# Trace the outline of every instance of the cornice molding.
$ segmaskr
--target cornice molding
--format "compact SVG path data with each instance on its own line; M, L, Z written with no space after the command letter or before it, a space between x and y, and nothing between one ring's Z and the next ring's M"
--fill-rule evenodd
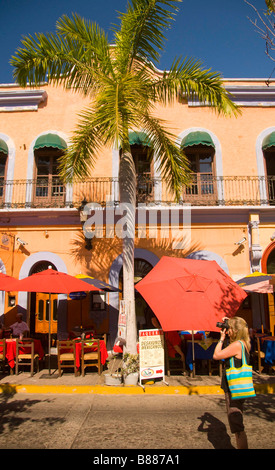
M275 107L275 86L263 85L264 86L243 85L227 85L226 83L225 87L227 91L231 94L231 98L233 102L240 106L245 107ZM188 106L192 107L207 106L207 103L203 103L199 101L195 96L192 100L188 100Z
M0 112L7 112L30 111L37 111L40 104L46 101L48 95L45 90L5 90L1 91L0 89Z

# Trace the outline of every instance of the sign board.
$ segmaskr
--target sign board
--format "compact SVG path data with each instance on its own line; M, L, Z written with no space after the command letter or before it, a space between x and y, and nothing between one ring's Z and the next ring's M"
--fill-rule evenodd
M159 329L151 329L149 330L139 330L139 345L140 367L140 384L142 379L143 380L155 378L160 378L165 376L165 370L164 363L165 365L164 342L164 335L163 330Z
M126 316L125 301L121 300L120 303L119 315L118 320L118 338L120 338L126 340Z

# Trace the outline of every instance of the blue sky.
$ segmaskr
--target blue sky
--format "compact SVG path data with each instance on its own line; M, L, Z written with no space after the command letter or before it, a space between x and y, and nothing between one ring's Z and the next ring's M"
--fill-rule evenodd
M162 70L171 66L174 57L179 55L193 57L202 61L205 68L210 68L221 73L224 78L264 78L275 77L274 63L265 55L265 44L247 17L255 18L254 11L242 0L184 0L180 5L180 9L172 28L167 34L167 40L166 47L158 67ZM23 35L54 31L56 20L64 14L70 15L74 12L93 22L97 22L106 32L110 31L109 38L113 38L110 28L113 23L117 23L117 11L124 11L128 0L0 0L0 52L1 58L0 83L13 83L12 68L8 63L11 57L20 45L20 41ZM260 10L265 8L265 0L250 0Z

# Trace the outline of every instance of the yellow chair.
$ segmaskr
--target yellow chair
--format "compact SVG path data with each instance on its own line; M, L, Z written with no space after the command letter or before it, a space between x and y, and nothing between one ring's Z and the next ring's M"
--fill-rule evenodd
M261 373L264 368L263 364L262 366L262 361L265 357L265 353L260 349L260 341L259 337L256 337L256 343L254 352L252 354L253 361L255 367L255 362L256 364L256 371L258 371L261 375Z
M101 365L100 348L100 340L98 339L84 339L83 341L82 339L81 350L81 360L82 372L82 376L84 376L85 370L88 367L95 367L98 369L98 373L100 376L102 369Z
M74 373L77 377L76 356L75 345L75 341L69 340L57 340L57 350L58 366L59 376L61 376L61 369L70 368L74 368Z
M34 352L34 340L31 338L18 339L17 337L16 342L16 361L15 366L16 376L19 372L18 370L19 366L30 366L31 377L33 376L34 370L34 363L36 366L36 371L39 372L39 355Z

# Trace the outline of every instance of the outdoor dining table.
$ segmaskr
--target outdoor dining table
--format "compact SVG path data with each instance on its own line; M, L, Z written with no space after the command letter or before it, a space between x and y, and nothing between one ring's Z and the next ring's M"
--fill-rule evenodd
M187 341L192 340L192 332L183 330L184 331L180 331L179 333L181 337L182 341ZM193 333L193 339L196 340L202 340L205 335L204 332L200 331L198 331Z
M105 364L108 357L108 354L105 342L104 340L100 340L100 352L101 364L103 365ZM78 342L76 339L75 343L76 359L76 367L79 369L81 365L81 343L80 339ZM91 338L86 340L85 343L89 345L91 343L91 347L90 351L96 351L97 349L97 345L92 342L95 341ZM86 350L87 353L90 350Z
M16 339L12 338L10 339L6 339L6 356L8 363L9 367L13 370L15 365L16 351ZM38 354L39 356L39 360L42 360L44 356L44 351L40 340L34 339L34 352ZM28 348L24 347L20 347L19 349L19 353L29 353L31 348L29 346Z
M265 354L265 363L269 365L273 365L275 360L275 337L273 336L265 336L261 338L261 348L262 350Z
M214 351L217 344L217 340L214 340L208 339L206 340L200 340L202 341L195 340L194 343L194 354L195 360L199 359L200 360L211 360L213 357ZM193 371L193 364L192 345L192 341L187 341L187 348L186 361L188 366L191 371Z

